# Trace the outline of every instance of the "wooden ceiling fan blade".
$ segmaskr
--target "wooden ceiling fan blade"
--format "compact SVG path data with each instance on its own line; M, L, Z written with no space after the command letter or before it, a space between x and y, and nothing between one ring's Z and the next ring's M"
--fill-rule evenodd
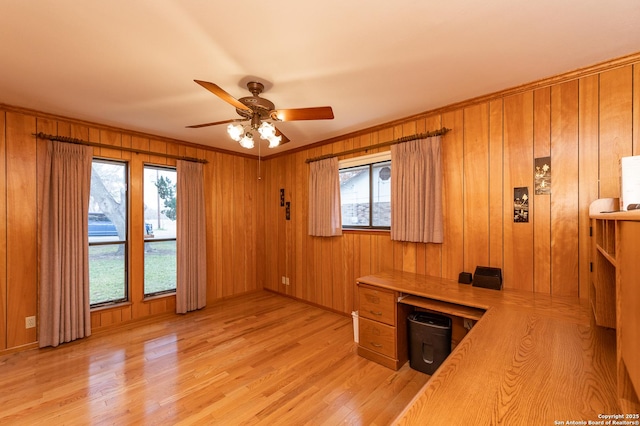
M229 119L231 120L226 120L222 121L207 123L195 125L185 126L188 128L199 128L224 124L236 122L246 121L247 120L239 119Z
M237 108L242 110L251 111L251 109L232 96L214 83L198 80L193 80L198 84L228 103Z
M271 118L278 121L287 121L310 120L331 119L335 118L331 106L327 106L323 107L304 108L292 109L282 109L271 111Z

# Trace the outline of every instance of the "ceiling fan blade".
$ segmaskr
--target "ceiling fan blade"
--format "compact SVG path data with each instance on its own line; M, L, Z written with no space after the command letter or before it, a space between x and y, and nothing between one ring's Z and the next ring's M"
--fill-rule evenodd
M276 136L280 136L282 137L281 141L279 145L281 145L289 142L291 140L288 138L276 127Z
M185 126L188 128L199 128L217 125L230 123L237 122L245 121L247 120L239 119L229 119L231 120L226 120L222 121L207 123L195 125Z
M229 94L221 88L215 84L209 82L198 80L194 80L195 82L211 92L236 108L247 111L251 111L251 109Z
M286 121L309 120L332 119L334 118L333 112L331 106L327 106L323 107L306 108L290 109L282 109L271 111L271 118L278 121Z

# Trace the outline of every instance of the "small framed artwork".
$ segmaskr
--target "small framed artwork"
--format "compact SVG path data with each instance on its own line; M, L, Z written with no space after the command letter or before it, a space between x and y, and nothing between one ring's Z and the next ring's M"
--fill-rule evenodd
M535 188L535 195L551 195L551 157L544 157L542 158L535 158L535 170L534 174Z
M514 222L519 223L525 223L529 222L529 200L528 187L515 187L514 190Z

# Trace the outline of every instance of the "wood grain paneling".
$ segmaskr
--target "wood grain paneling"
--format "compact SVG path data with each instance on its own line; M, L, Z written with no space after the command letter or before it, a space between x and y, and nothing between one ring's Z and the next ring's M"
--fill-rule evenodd
M588 261L591 247L590 232L589 205L598 198L598 160L599 156L598 141L598 105L599 77L595 75L579 79L579 104L578 109L579 135L578 160L579 168L578 173L579 189L579 294L581 298L588 298L590 266Z
M244 158L243 161L244 172L243 174L245 193L243 208L247 227L244 231L245 247L245 263L247 270L244 278L245 280L243 288L247 291L253 291L258 289L257 280L256 276L257 272L256 268L257 264L256 249L255 242L257 238L258 217L256 213L257 192L258 188L257 163L254 159Z
M251 218L246 216L249 212L245 204L245 200L247 188L245 181L244 158L235 156L229 159L233 165L232 178L234 185L233 191L229 197L234 209L232 219L228 224L232 228L234 239L234 251L240 255L237 264L238 267L233 270L234 274L232 279L233 285L233 294L247 291L246 285L246 281L251 253L247 251L246 236L252 232L252 227Z
M464 257L463 253L464 241L464 213L463 178L464 168L463 163L464 152L463 145L464 141L463 110L444 114L442 118L443 126L452 129L442 139L443 183L443 208L444 230L444 242L442 246L442 277L456 279L464 267Z
M534 292L549 293L551 288L551 195L536 195L533 188L529 196L536 198L532 210L532 217L534 233ZM551 157L551 88L544 88L534 91L534 158Z
M464 271L473 273L477 266L489 266L489 193L487 189L489 185L489 109L488 102L464 109L464 219L463 223L464 247Z
M632 126L633 132L633 155L640 155L640 65L636 63L633 67L633 108L632 106L633 114L633 122Z
M36 139L32 135L36 130L36 117L15 113L9 111L6 115L6 153L7 187L7 256L6 260L7 286L7 348L16 347L36 341L36 328L25 329L25 317L37 315L37 240L36 230L37 226L36 209L37 204L36 187Z
M504 212L504 203L509 199L504 197L503 190L503 170L504 166L503 153L503 104L502 100L490 101L490 117L489 130L490 134L489 147L489 184L488 188L489 196L489 213L490 217L489 228L489 266L494 267L502 268L503 264L503 234Z
M578 240L579 232L578 197L579 193L578 132L578 81L573 81L554 86L551 92L551 118L552 184L551 235L552 257L552 283L551 294L567 296L578 296L578 268L579 260L578 256L579 248Z
M129 233L128 237L129 253L128 273L129 293L130 300L134 301L134 310L136 318L151 314L150 309L145 308L149 305L140 303L144 298L144 234L144 163L149 161L149 154L133 154L133 160L128 163L129 182L128 186L129 198ZM148 138L135 137L131 139L128 135L123 135L122 140L128 140L132 148L137 148L143 150L149 150L149 142ZM143 305L145 309L140 309Z
M371 266L370 270L373 272L388 270L394 267L394 256L392 255L394 248L394 244L388 233L384 232L371 235L372 248L371 257Z
M221 244L221 249L223 253L234 253L235 236L233 232L235 220L234 213L233 197L234 191L234 183L232 178L233 174L233 161L228 161L224 161L219 166L221 170L221 182L222 182L221 195L219 208L221 209L221 227L219 231L222 237ZM223 262L217 266L222 269L222 282L227 284L221 287L223 297L228 296L233 293L234 289L237 284L234 280L234 262ZM226 176L226 179L222 179L222 176Z
M619 183L619 159L624 156L632 156L632 65L600 73L599 125L600 157L600 189L599 198L615 198L620 196Z
M533 176L532 172L533 156L533 92L522 93L504 99L504 195L505 199L504 224L504 263L503 274L505 287L532 291L534 271L533 266L533 229L531 218L528 223L514 223L514 188L525 187L529 189L529 212L533 211Z
M98 132L99 138L97 142L107 145L114 146L114 149L108 148L98 148L100 153L96 154L94 149L94 155L101 157L113 159L123 159L123 152L116 148L123 146L122 141L122 133L111 130L99 130Z
M7 263L7 219L6 202L7 180L6 157L5 125L6 117L5 111L0 110L0 351L7 348L7 277L6 273Z

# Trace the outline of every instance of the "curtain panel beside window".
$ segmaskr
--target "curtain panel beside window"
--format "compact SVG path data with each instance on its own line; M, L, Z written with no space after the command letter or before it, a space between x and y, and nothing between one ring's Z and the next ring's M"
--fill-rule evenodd
M443 243L442 182L441 147L441 136L391 145L392 172L391 177L391 240L428 243Z
M203 308L206 304L206 278L207 274L206 253L206 233L205 204L203 178L203 164L181 160L177 160L177 192L179 196L177 202L177 272L176 295L176 313L184 313Z
M309 181L309 235L314 236L337 236L342 235L340 192L340 187L338 163L338 157L332 157L327 159L316 161L309 163L310 168Z
M89 290L88 225L88 215L90 192L92 160L92 148L87 146L48 141L44 175L43 195L41 257L39 308L39 347L57 346L61 343L68 342L91 335Z

